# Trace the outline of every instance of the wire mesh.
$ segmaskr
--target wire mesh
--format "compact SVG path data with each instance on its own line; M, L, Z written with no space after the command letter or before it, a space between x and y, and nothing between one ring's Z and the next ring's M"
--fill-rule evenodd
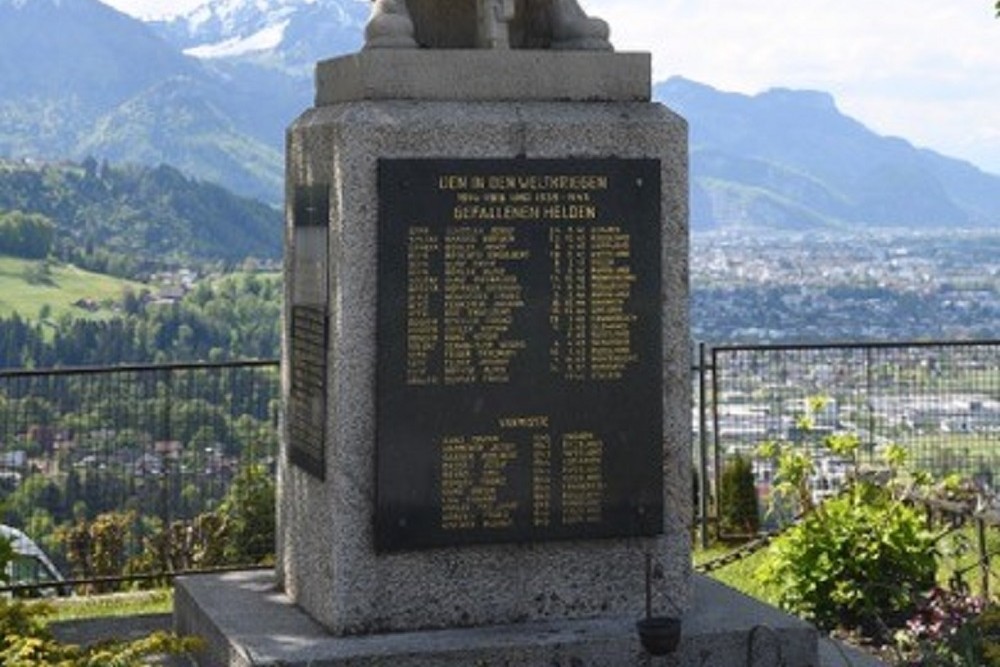
M811 453L816 470L809 482L814 501L836 493L845 481L848 464L820 446L826 435L849 432L858 436L862 463L878 464L887 444L898 444L908 451L910 464L940 477L956 474L972 482L984 493L993 494L999 480L995 473L1000 463L1000 341L799 346L721 347L712 350L711 424L714 450L708 474L717 492L725 463L740 454L753 459L754 478L762 508L766 505L774 480L773 462L754 455L763 442L789 443Z
M217 508L240 469L255 464L273 476L277 449L277 418L279 399L278 362L272 361L209 364L189 364L33 371L0 371L0 498L4 523L22 531L45 549L60 567L68 567L65 528L108 512L134 513L135 525L128 532L125 550L134 554L144 548L143 540L155 529Z

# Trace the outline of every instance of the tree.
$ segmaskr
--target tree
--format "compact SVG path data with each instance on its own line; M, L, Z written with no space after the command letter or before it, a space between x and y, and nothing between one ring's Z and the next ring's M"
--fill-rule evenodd
M55 231L56 227L52 220L43 215L14 210L4 214L0 214L0 252L31 259L43 259L49 255L55 238Z
M728 462L723 470L720 487L720 522L723 533L754 536L759 531L759 508L751 461L742 455L738 455Z
M220 513L225 519L228 538L225 553L230 562L243 564L265 560L273 555L275 542L275 489L273 480L265 467L254 464L245 464L234 480L220 508Z

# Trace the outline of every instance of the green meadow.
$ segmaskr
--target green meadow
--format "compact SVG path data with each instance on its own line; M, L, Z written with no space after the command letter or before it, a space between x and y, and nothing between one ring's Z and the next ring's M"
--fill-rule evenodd
M43 307L47 307L47 319L57 319L65 314L78 318L101 319L111 315L113 304L121 302L125 290L130 288L137 293L143 288L142 284L80 269L74 266L36 260L29 260L0 255L0 317L7 317L16 313L22 318L35 321L40 320ZM97 309L89 309L76 304L89 301Z

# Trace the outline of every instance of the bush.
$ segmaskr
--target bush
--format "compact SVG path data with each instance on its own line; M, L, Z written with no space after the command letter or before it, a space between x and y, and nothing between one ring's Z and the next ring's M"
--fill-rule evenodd
M903 501L915 488L930 485L925 474L905 475L906 450L891 444L884 451L886 477L880 480L861 476L856 456L861 442L855 433L834 433L818 439L812 428L813 419L826 404L822 396L807 400L808 409L798 422L804 437L829 456L853 462L852 473L841 494L814 506L807 483L815 468L810 457L800 449L768 442L759 449L778 463L776 492L779 500L792 496L803 515L802 520L773 542L771 559L758 573L764 583L779 587L778 601L783 608L811 620L824 629L861 626L866 633L888 641L883 631L912 614L921 595L934 586L937 567L936 538L926 529L923 515Z
M6 667L50 667L56 665L79 667L138 667L149 663L145 658L152 655L169 653L178 654L196 650L200 643L192 638L181 638L169 633L157 632L143 639L132 642L112 642L86 648L58 643L44 622L44 617L51 612L51 608L43 604L12 601L0 598L0 663Z
M885 619L896 619L912 610L919 595L933 587L936 570L936 554L933 536L926 530L923 515L895 499L887 488L861 481L848 493L827 501L773 543L773 557L760 573L765 584L780 584L779 605L812 621L822 628L865 626L871 629Z
M81 578L114 577L122 574L129 556L128 545L137 518L134 512L112 512L99 515L91 522L79 521L71 526L60 529L59 533L61 541L66 545L66 556L73 570L74 575ZM89 587L91 592L107 592L114 589L116 585L110 582L98 582Z
M719 514L720 526L723 534L738 535L755 535L759 530L760 525L759 508L751 461L742 455L738 455L733 459L728 461L723 471L720 484L720 503Z
M275 510L275 486L271 474L263 465L248 464L238 472L218 510L200 514L193 519L166 523L151 521L153 529L139 539L139 522L135 512L112 512L99 515L92 521L81 520L60 530L59 534L75 577L86 578L138 574L152 574L231 565L246 565L273 562L276 541ZM118 585L111 582L98 582L87 587L90 592L108 592Z
M276 542L275 505L276 501L274 481L266 468L260 465L249 464L244 466L236 476L219 509L219 513L224 517L226 538L225 557L227 561L242 564L265 561L273 557Z
M225 519L217 512L205 512L188 521L175 521L165 526L157 521L155 531L143 538L143 549L129 560L125 569L126 574L146 574L192 570L224 566L228 564L245 565L241 562L227 563L224 553L227 543Z
M997 617L995 610L985 608L985 600L961 593L935 588L921 603L915 616L908 621L905 628L895 634L897 656L901 664L929 667L988 667L1000 664L997 660L1000 655L991 656L990 652L997 646L989 640L989 627Z
M972 624L978 645L981 660L983 665L994 666L1000 665L1000 608L990 607L983 612Z

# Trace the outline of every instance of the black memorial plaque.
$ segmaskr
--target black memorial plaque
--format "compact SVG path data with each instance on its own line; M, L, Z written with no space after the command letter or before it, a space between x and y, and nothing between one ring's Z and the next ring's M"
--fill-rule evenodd
M294 238L292 262L294 267L291 316L289 331L291 384L288 409L289 461L321 479L325 478L327 343L327 309L326 232L329 222L329 185L324 182L296 186L294 193L292 222Z
M306 306L292 306L290 335L291 349L291 386L288 417L289 443L288 455L291 461L311 474L321 479L325 478L325 430L326 420L327 328L325 311L321 308Z
M662 532L662 429L660 161L648 159L384 159L379 161L376 548L389 551L475 543L654 535Z

